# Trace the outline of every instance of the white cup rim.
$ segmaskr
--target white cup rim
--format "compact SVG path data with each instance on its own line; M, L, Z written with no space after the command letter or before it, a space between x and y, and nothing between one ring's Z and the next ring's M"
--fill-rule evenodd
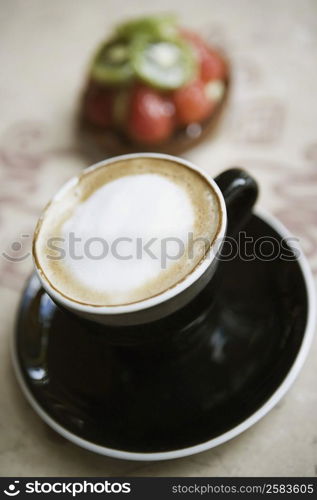
M48 204L44 210L38 222L34 233L32 254L35 268L38 276L46 292L55 300L66 307L83 314L85 313L103 316L110 315L120 315L129 314L157 306L175 297L188 288L201 277L212 263L216 255L210 256L216 245L222 242L225 236L227 224L227 214L225 202L220 189L212 177L206 172L188 160L175 156L162 153L156 153L152 152L148 153L142 153L134 153L117 156L96 163L85 169L78 175L73 177L62 186ZM182 280L170 288L159 294L140 301L121 305L91 305L82 303L65 296L51 284L40 265L36 256L36 238L47 210L54 202L58 200L71 188L76 184L81 177L89 172L101 167L124 160L139 158L157 158L178 163L200 174L211 186L217 196L220 208L220 222L218 231L205 256L198 264L193 271Z

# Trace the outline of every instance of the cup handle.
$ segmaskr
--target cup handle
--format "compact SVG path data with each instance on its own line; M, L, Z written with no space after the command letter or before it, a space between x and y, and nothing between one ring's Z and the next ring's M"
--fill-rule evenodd
M252 210L258 195L258 186L255 180L245 171L239 168L233 168L225 171L220 174L214 179L223 194L227 210L227 217L228 221L227 228L227 236L234 236L239 230L246 223L252 212Z

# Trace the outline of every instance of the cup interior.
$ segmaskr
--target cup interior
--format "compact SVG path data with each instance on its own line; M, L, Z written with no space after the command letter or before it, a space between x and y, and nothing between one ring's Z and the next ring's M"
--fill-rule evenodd
M181 293L196 282L205 272L212 263L215 256L215 250L221 242L224 237L227 223L226 206L221 192L216 183L208 174L187 160L168 155L156 153L134 153L136 154L123 155L102 161L86 169L78 176L71 179L60 189L47 206L39 220L35 230L33 242L33 256L35 268L44 288L52 298L63 306L79 313L91 313L95 315L115 315L135 312L156 306L163 302L167 301ZM219 209L219 222L216 233L206 253L193 270L181 280L169 288L156 295L135 302L119 305L98 305L80 302L65 295L62 291L57 289L49 279L40 263L37 245L37 240L43 223L48 212L71 190L86 176L98 169L103 169L112 164L139 158L159 159L169 162L173 162L189 169L200 175L209 185L213 192L216 196Z

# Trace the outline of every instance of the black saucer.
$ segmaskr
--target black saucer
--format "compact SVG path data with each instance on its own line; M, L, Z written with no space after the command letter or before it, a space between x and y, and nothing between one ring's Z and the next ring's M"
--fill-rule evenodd
M197 307L196 320L181 328L186 338L195 339L180 355L166 349L144 349L134 345L124 346L109 344L106 331L87 331L91 328L69 314L58 309L41 287L35 275L30 278L22 298L15 335L13 353L16 372L24 393L40 416L59 432L79 445L104 454L131 459L162 459L185 455L206 449L221 443L243 431L270 410L287 390L301 367L312 336L312 294L311 277L305 260L301 257L292 262L279 259L245 261L237 257L232 261L219 264L217 275L219 282L216 295L208 286L193 303L183 309L181 316L192 315ZM273 218L254 215L245 229L248 237L274 236L279 242L285 235L284 231Z

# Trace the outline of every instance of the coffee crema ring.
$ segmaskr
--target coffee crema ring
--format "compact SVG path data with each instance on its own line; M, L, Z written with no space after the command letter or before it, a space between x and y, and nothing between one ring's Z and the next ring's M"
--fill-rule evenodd
M155 157L150 155L141 157L119 158L86 171L53 199L43 215L35 232L34 257L38 267L54 289L70 300L84 304L96 306L114 306L135 303L157 296L174 287L194 271L204 259L219 231L222 222L219 196L206 178L198 172L173 159ZM91 250L91 244L98 243L98 256ZM142 249L151 241L150 254ZM121 249L119 255L117 249L118 241Z

